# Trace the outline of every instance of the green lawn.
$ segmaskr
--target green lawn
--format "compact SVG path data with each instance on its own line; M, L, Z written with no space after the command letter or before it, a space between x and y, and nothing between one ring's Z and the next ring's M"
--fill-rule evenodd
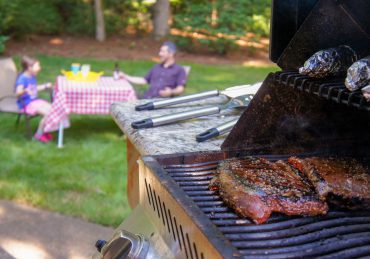
M0 132L0 199L6 199L18 201L38 207L86 219L90 221L116 227L130 211L126 196L126 151L125 138L110 116L91 116L71 115L71 128L65 130L65 148L57 149L55 142L46 144L26 140L23 120L19 126L15 126L16 115L0 114L1 127ZM255 82L264 79L269 72L277 69L273 66L261 68L249 67L234 65L204 65L189 63L184 63L191 66L190 78L185 93L193 93L213 89L222 89L230 86ZM79 59L45 56L39 56L43 69L38 78L39 82L54 81L61 69L68 70L72 62L87 63L91 65L93 71L104 71L106 75L111 75L116 61L110 60ZM120 69L130 74L143 75L154 63L147 61L118 61ZM36 129L39 118L32 119L32 128ZM19 57L15 60L19 63Z

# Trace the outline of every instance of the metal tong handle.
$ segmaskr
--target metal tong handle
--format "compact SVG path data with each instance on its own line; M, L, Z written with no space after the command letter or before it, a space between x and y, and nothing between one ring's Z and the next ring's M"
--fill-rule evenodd
M230 131L237 122L239 120L237 119L230 121L218 126L219 127L211 128L197 135L196 134L196 138L197 142L202 142L207 140L211 138L219 136Z
M166 115L158 117L144 119L139 121L132 122L131 126L135 129L145 128L149 128L162 125L180 121L193 118L204 116L208 115L217 114L219 113L221 109L220 108L216 106L217 107L212 107L199 109L185 112L181 112L173 114Z
M167 106L172 105L198 100L205 98L217 96L220 94L220 90L211 90L213 91L208 91L200 93L182 96L158 101L150 102L140 105L135 106L135 110L138 111L147 110L151 110Z

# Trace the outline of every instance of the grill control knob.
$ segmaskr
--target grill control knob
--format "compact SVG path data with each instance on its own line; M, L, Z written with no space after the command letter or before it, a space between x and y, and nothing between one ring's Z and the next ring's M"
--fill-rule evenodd
M97 240L95 244L96 249L97 247L98 252L102 252L101 251L103 247L107 242L108 241L102 240Z
M148 252L149 248L149 242L145 237L141 235L137 235L127 231L121 229L121 230L117 231L109 241L102 240L98 240L95 245L100 254L101 255L95 258L106 259L121 259L126 258L130 259L145 258Z

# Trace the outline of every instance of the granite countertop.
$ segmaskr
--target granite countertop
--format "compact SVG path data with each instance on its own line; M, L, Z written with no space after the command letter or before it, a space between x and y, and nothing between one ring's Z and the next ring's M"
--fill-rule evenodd
M111 104L111 113L113 118L123 132L141 154L142 155L151 155L170 154L188 152L219 150L227 134L202 142L197 142L195 138L196 135L206 130L217 126L239 117L242 111L237 109L231 110L225 110L218 114L207 116L170 124L144 129L134 129L130 126L132 122L150 117L165 115L179 112L192 110L216 105L225 103L229 100L225 96L220 96L205 99L201 101L195 101L184 104L180 104L150 111L135 111L135 105L142 104L153 100L140 100L133 102L124 102Z

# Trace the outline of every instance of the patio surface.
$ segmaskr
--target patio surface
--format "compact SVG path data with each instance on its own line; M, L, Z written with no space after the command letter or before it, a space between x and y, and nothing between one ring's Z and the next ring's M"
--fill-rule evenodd
M71 258L76 259L91 258L96 250L94 246L97 239L108 239L113 232L113 228L106 227L88 222L80 219L38 209L8 201L0 200L0 258L4 259L17 258L37 259L60 258Z

